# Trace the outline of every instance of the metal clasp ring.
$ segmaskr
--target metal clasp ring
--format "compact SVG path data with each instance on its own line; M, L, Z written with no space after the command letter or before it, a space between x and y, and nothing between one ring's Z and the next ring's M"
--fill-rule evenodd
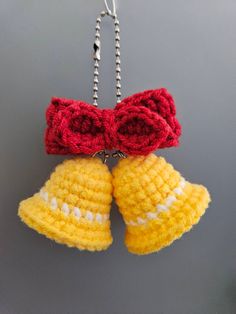
M108 15L114 18L115 18L117 13L116 12L116 5L115 0L112 0L112 10L110 9L107 3L107 0L104 0L104 2L107 12Z

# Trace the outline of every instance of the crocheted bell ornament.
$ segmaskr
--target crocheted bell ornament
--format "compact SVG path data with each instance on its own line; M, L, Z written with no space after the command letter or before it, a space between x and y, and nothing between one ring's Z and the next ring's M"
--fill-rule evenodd
M190 230L194 224L197 224L200 218L204 213L210 201L210 197L207 189L203 186L190 183L183 178L180 173L175 170L172 165L166 162L164 158L151 154L146 157L130 157L119 161L118 165L113 169L113 177L114 195L120 211L127 226L125 238L125 242L129 252L142 255L156 252L169 245L175 240L179 238L186 232Z
M75 158L64 162L56 167L50 178L45 184L41 190L33 196L21 202L18 213L23 222L33 229L58 243L65 244L70 247L75 247L81 250L98 251L107 249L112 242L112 238L110 230L110 223L109 216L112 197L112 177L107 166L103 164L99 158Z
M157 149L170 147L178 145L181 132L181 127L176 117L176 112L174 100L170 93L164 88L143 91L121 100L120 49L119 23L115 9L110 11L105 0L106 11L102 11L96 21L96 29L94 47L93 105L83 101L53 97L46 111L47 128L45 134L45 145L47 153L69 155L88 154L93 156L104 155L104 163L110 155L104 150L116 150L112 157L128 157L119 161L111 174L105 164L97 157L78 157L65 161L57 167L41 190L33 196L21 202L18 213L23 222L36 231L57 242L83 250L98 251L107 249L112 242L109 216L113 192L121 213L127 226L126 231L125 242L129 251L136 254L146 254L158 251L167 246L191 229L199 220L204 213L210 201L210 195L205 187L188 182L163 158L150 154ZM100 23L104 16L110 16L114 22L115 40L116 86L116 105L114 109L98 109L98 93L100 50Z
M115 109L99 109L90 104L77 100L53 97L46 111L47 129L45 135L45 144L47 153L52 154L92 154L98 151L117 149L129 155L147 155L158 148L164 148L178 145L179 138L181 134L181 127L176 117L176 111L173 98L165 88L149 90L128 97L116 105Z

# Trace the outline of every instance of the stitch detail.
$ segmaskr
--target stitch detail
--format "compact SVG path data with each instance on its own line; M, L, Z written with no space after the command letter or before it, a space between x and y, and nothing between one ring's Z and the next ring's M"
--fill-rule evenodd
M82 217L86 219L91 222L94 220L94 214L90 211L89 210L84 212L84 216L81 211L78 207L74 207L73 212L77 219L79 219ZM109 220L109 215L107 214L103 214L97 213L95 216L96 221L100 223L105 222ZM63 203L61 208L58 209L60 210L67 216L69 215L71 210L70 209L69 205L67 203ZM46 202L48 203L49 201L49 197L47 192L42 188L39 193L40 197ZM52 197L50 201L50 207L52 210L56 210L58 207L57 201L56 197Z
M146 214L147 218L147 220L142 219L144 218L138 217L136 218L137 222L131 221L126 221L127 225L138 226L136 225L141 225L145 224L150 220L156 219L159 213L168 211L173 203L173 202L177 200L175 195L169 195L166 199L163 204L159 204L156 206L157 210L156 212L149 212ZM181 195L186 184L185 178L181 177L180 181L177 188L174 189L173 192L178 195Z

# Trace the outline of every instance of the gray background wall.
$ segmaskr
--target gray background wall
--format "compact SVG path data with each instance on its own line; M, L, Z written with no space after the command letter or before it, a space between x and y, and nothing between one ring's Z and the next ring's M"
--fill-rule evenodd
M0 101L1 178L0 237L0 314L7 314L91 314L231 314L236 313L236 261L235 202L235 158L236 40L235 36L236 18L236 2L228 0L130 1L119 1L119 14L121 25L123 96L145 89L166 86L176 98L179 119L184 127L180 148L160 151L186 178L205 184L211 192L213 200L209 209L199 225L173 245L157 254L141 257L134 256L128 253L123 243L124 225L115 205L112 209L112 228L114 243L111 248L103 253L82 253L56 244L39 235L22 224L16 215L19 201L34 193L43 183L51 171L63 158L45 155L43 146L44 112L51 95L91 100L92 72L91 50L93 42L95 21L98 14L103 8L103 0L37 1L0 0ZM101 106L110 107L114 106L114 87L113 30L110 19L103 21L103 44L101 74Z

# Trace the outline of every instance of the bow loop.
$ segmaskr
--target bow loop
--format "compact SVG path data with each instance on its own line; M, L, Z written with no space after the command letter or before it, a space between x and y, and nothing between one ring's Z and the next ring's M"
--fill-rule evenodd
M163 141L159 140L159 143L154 150L158 148L164 148L168 147L177 146L179 142L179 138L181 134L181 126L176 118L176 109L173 97L165 88L159 88L161 89L147 90L143 92L137 93L124 99L121 103L117 105L115 109L119 109L126 106L130 104L131 105L136 107L147 108L152 112L163 118L166 123L167 136L163 136Z
M91 154L97 151L104 149L105 142L104 141L104 128L102 111L84 102L75 100L57 99L56 103L54 97L47 111L46 116L48 122L48 126L45 137L46 148L48 153L59 154Z

